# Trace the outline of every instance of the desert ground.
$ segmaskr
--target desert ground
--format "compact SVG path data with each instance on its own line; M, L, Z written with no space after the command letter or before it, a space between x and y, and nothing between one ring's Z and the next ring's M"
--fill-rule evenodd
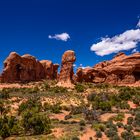
M104 84L82 83L76 84L74 88L70 88L58 87L55 81L42 81L40 82L34 82L26 84L0 84L0 133L1 139L12 140L29 140L27 139L37 140L92 140L96 139L101 140L140 140L140 87L133 87L115 86Z

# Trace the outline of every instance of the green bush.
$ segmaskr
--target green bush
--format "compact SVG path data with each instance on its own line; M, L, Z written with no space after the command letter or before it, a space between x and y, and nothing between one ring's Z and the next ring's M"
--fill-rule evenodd
M87 100L90 101L95 101L96 93L91 93L87 96Z
M10 130L8 124L3 124L3 126L0 130L0 136L3 138L9 137L10 135Z
M76 83L75 88L78 93L80 92L84 92L85 91L85 87L81 84L77 84Z
M56 114L61 112L61 108L62 109L60 105L60 103L55 103L57 104L51 105L51 109L52 113L56 113Z
M96 122L92 124L92 128L96 131L100 131L104 132L106 128L104 124Z
M119 91L119 97L121 100L125 100L126 101L131 99L133 95L134 93L135 95L135 91L132 89L128 87L124 87L126 88L121 88Z
M20 105L18 110L19 114L28 109L32 110L33 109L37 111L37 112L41 111L42 107L42 105L40 101L40 98L38 97L33 96L32 98L31 96L30 100L29 98L27 102L20 103L22 104Z
M44 134L42 133L49 134L51 131L51 122L49 118L43 115L38 114L34 112L31 112L31 110L27 110L27 111L23 113L22 118L22 125L25 131L26 132L30 132L32 134Z
M119 127L117 128L123 128L123 123L119 122L118 122L115 124Z
M86 124L84 120L80 120L79 124L81 125L79 126L85 126Z
M0 136L3 138L9 137L12 133L13 135L12 130L15 125L17 125L17 119L15 117L11 116L2 116L0 119Z
M79 140L81 139L76 136L75 136L70 139L72 140Z
M101 109L103 111L111 111L111 103L107 101L107 103L105 100L104 102L100 102L99 105L99 109Z
M133 117L128 117L127 120L127 124L131 125L133 122Z
M114 137L112 136L117 135L117 132L110 128L111 129L106 130L105 133L107 137Z
M0 93L0 99L6 99L10 98L9 93L5 92L1 92L3 93Z
M118 113L116 117L115 115L113 118L114 121L123 121L124 117L124 113Z
M96 136L97 138L101 138L102 136L102 132L98 130L97 132L96 130Z
M134 138L134 134L126 131L125 131L121 133L121 137L125 140L133 140Z
M136 125L139 126L140 126L140 112L136 112L135 119Z
M85 107L81 105L79 106L72 106L70 114L74 115L83 113L83 112L85 108Z
M130 125L125 125L124 128L125 129L129 132L133 130L133 127Z
M53 93L64 93L68 92L67 88L58 86L54 86L56 87L50 87L49 91Z

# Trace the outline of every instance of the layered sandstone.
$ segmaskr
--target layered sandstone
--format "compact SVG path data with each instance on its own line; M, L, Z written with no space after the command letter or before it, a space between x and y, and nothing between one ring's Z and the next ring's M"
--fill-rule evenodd
M61 68L58 81L58 85L61 86L67 87L71 87L73 82L73 74L74 76L73 67L73 63L74 63L76 59L75 54L75 52L71 50L69 50L65 52L62 57Z
M39 61L34 57L28 54L21 56L15 52L12 52L7 58L4 62L4 69L1 75L0 80L2 82L8 83L17 82L23 82L38 81L42 79L51 79L56 78L56 73L57 70L55 65L53 65L53 63L47 60L41 61L41 62ZM55 71L55 75L54 72L54 70ZM54 69L55 67L55 70Z
M123 53L118 53L113 59L109 61L105 61L95 65L95 66L91 68L79 69L77 71L77 77L78 81L82 80L82 81L98 83L102 83L119 84L117 85L126 84L133 84L137 82L140 82L140 53L136 53L128 56Z

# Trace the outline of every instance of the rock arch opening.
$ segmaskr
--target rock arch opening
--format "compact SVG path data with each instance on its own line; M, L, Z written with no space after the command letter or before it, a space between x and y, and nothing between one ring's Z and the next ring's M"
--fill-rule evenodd
M21 72L21 68L22 68L20 64L17 64L16 67L16 80L18 81L22 80L20 78Z
M138 71L134 71L133 74L135 78L136 81L140 81L140 72Z

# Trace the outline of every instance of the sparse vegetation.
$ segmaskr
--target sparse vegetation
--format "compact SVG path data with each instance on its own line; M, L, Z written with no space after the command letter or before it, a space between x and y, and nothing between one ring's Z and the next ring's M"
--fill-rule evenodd
M138 138L138 136L135 136L135 132L140 132L140 116L139 97L140 89L136 88L116 87L104 84L102 85L89 85L86 83L77 84L74 89L70 90L67 88L59 87L45 80L40 86L35 86L34 88L8 89L1 90L0 95L0 137L5 138L12 136L20 137L24 137L35 136L41 138L43 134L44 139L55 139L55 134L57 130L60 135L64 132L64 136L60 136L56 139L80 139L87 129L91 129L91 131L95 133L95 136L89 136L89 139L94 139L98 138L102 139L102 136L104 136L108 139L112 140L131 139ZM122 131L121 136L119 132L120 127L124 131ZM105 117L107 113L109 117L104 121ZM132 108L133 103L137 107L136 108ZM89 88L89 93L85 90ZM112 87L113 92L109 91ZM84 91L88 95L83 94ZM127 120L125 124L123 121ZM128 116L128 118L125 117Z

